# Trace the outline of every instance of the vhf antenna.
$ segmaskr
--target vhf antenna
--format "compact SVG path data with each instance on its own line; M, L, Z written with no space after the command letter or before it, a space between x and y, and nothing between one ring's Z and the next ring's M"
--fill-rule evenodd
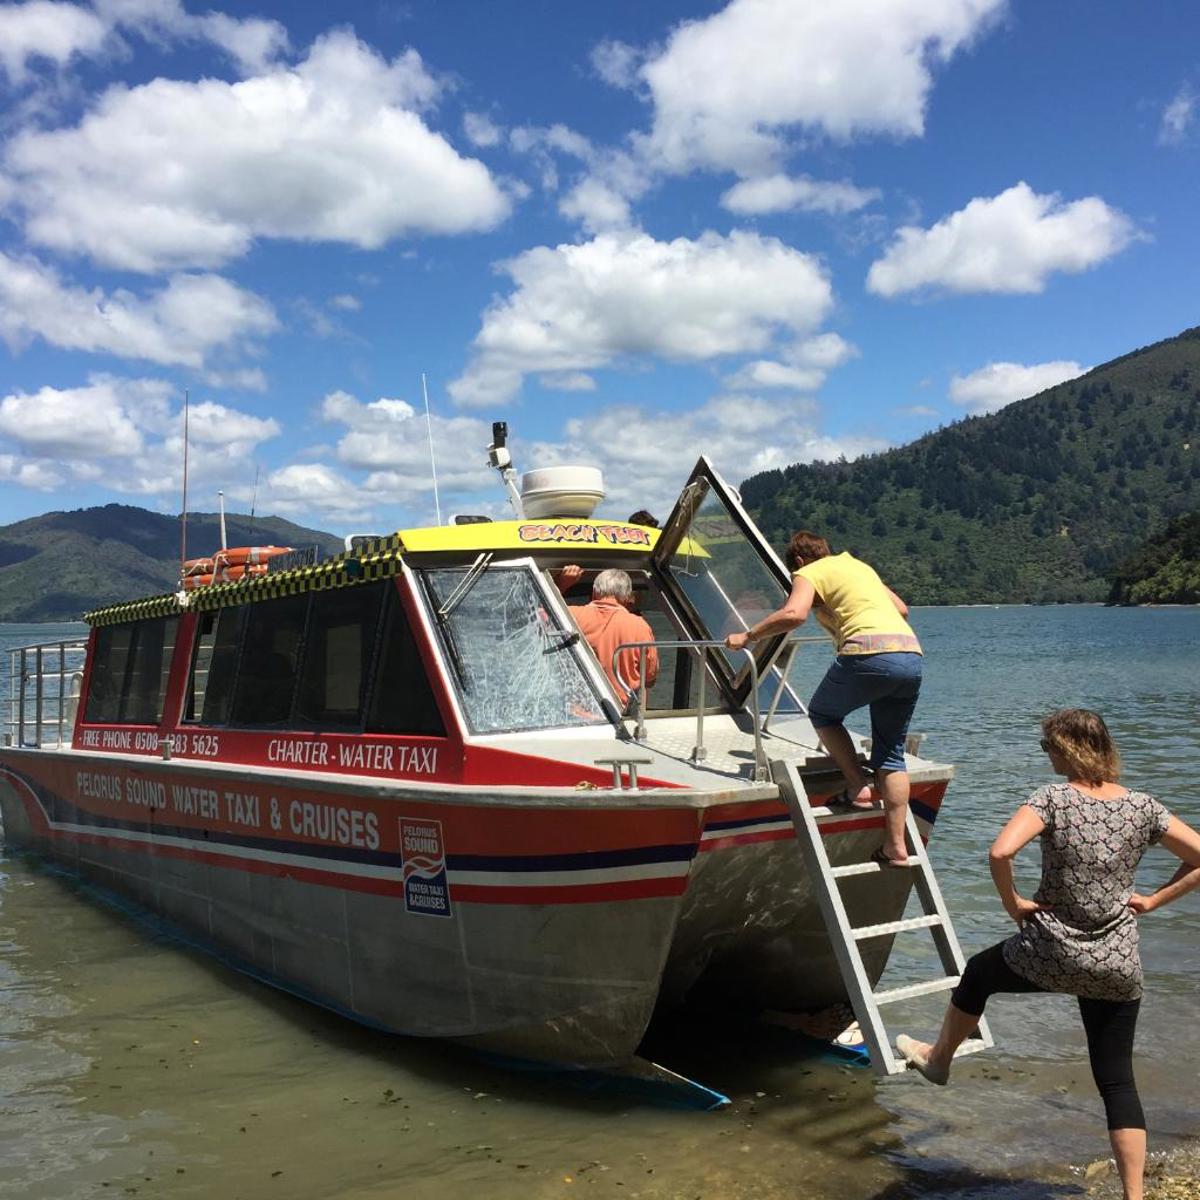
M437 526L441 526L442 522L441 517L437 475L428 395L425 372L420 375L424 400L428 439Z

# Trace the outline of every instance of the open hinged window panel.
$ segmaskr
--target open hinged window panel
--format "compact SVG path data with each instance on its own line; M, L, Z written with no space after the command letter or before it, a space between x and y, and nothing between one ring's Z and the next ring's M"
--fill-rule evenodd
M791 576L741 504L736 491L725 482L706 457L700 457L661 532L651 556L652 567L660 585L695 626L697 637L718 640L733 632L743 631L783 605L791 589ZM750 686L750 667L746 656L721 649L709 656L738 708L746 702ZM773 660L787 634L764 639L753 648L760 671Z

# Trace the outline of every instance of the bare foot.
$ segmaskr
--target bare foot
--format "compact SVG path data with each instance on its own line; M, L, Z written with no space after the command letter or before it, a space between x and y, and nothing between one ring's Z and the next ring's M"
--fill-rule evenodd
M929 1081L939 1085L946 1085L949 1077L949 1063L940 1062L932 1057L934 1046L919 1041L900 1033L895 1040L896 1049L903 1059Z

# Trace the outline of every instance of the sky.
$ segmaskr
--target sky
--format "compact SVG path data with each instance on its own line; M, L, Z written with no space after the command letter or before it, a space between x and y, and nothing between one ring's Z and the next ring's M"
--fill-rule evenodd
M485 459L492 420L508 420L517 469L578 463L603 469L610 516L646 507L663 518L701 452L733 483L769 467L877 452L969 415L991 411L1200 322L1200 8L1077 0L732 0L728 3L627 0L344 0L337 8L302 0L203 9L178 0L30 0L0 5L0 525L47 511L119 502L175 514L181 509L184 397L188 397L188 507L274 514L337 533L394 530L465 512L507 516L503 494Z

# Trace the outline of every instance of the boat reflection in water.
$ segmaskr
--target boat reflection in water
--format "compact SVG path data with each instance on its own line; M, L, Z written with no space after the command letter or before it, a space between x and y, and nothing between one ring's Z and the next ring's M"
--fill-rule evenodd
M712 466L702 458L662 531L581 515L595 499L544 489L521 518L410 530L363 542L325 562L263 574L93 611L77 710L59 737L21 701L11 743L0 754L0 802L8 845L32 849L148 906L248 971L360 1021L404 1034L454 1039L509 1057L578 1068L631 1065L652 1015L699 997L741 1011L811 1012L846 1000L846 991L768 759L794 762L813 803L841 787L786 676L796 646L766 638L750 652L727 652L719 641L782 603L791 578ZM552 575L569 562L585 568L577 599L586 600L596 571L624 568L660 647L660 671L637 714L618 713L618 696L574 624ZM842 892L855 925L899 919L911 885L908 871L847 880ZM822 825L832 863L863 861L881 838L882 814L868 811ZM952 769L911 757L914 817L928 838ZM863 949L871 981L882 974L892 939L876 938Z

